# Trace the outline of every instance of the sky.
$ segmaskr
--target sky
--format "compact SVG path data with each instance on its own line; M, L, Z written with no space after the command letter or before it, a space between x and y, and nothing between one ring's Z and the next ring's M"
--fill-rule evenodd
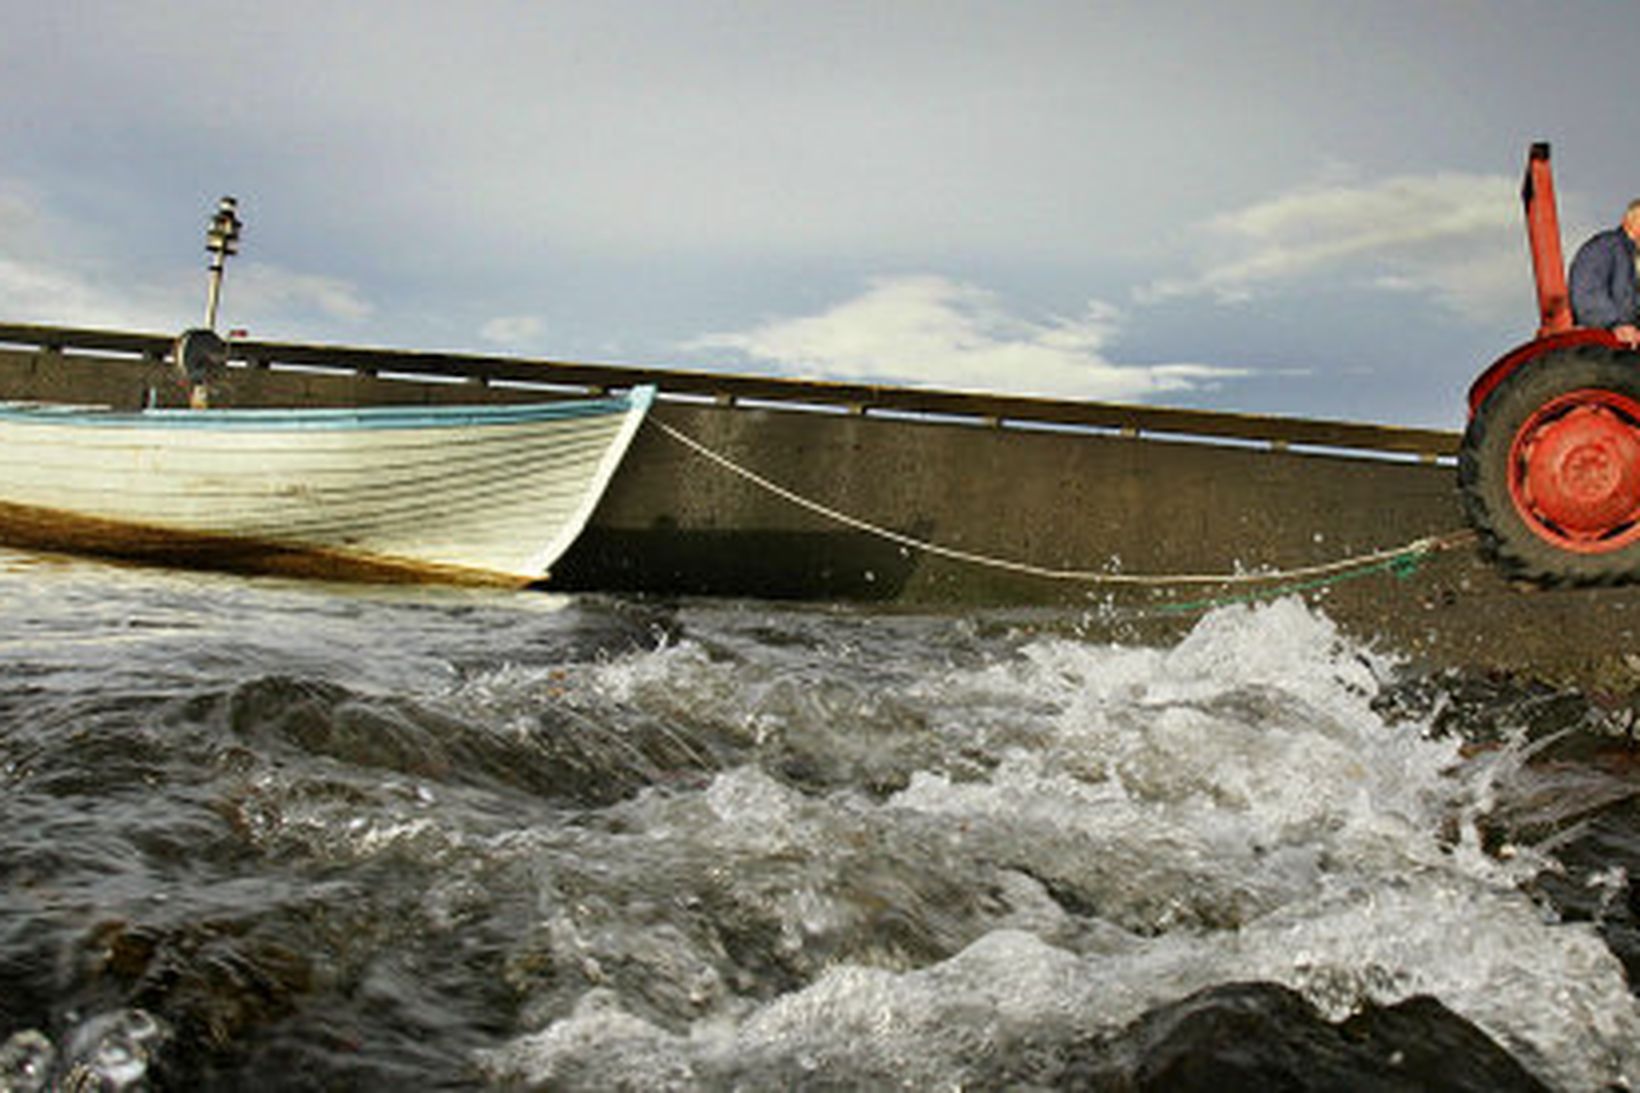
M895 383L1439 427L1461 428L1470 379L1536 329L1536 308L1517 192L1529 144L1551 141L1567 255L1640 192L1640 10L1628 0L927 0L462 0L316 2L0 0L0 320L177 333L203 319L206 227L219 195L235 195L245 227L223 289L222 324L261 338Z

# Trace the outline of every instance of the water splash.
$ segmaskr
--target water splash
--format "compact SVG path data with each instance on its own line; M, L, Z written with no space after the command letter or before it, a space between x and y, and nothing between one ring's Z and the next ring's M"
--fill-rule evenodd
M701 798L644 797L623 808L623 827L664 848L656 857L712 864L743 913L761 918L799 984L749 1009L682 1021L606 993L485 1059L493 1075L643 1081L681 1075L797 1080L805 1073L932 1085L961 1084L987 1056L1031 1042L1064 1042L1131 1021L1148 1008L1216 983L1255 979L1291 985L1336 1020L1363 1006L1430 993L1492 1034L1547 1079L1570 1089L1637 1080L1640 1018L1619 964L1588 924L1559 924L1518 887L1550 860L1525 846L1506 860L1484 851L1478 826L1508 793L1509 751L1466 757L1457 738L1433 735L1424 724L1386 721L1373 705L1394 664L1341 638L1327 619L1295 602L1219 610L1171 650L1102 646L1062 638L1031 639L992 663L922 674L876 703L911 707L934 739L900 789L876 800L854 788L798 791L754 766L718 774ZM718 719L757 723L767 691L754 667L739 689L718 689ZM879 929L884 906L915 919L928 947L838 943ZM891 883L850 887L858 845L901 866ZM614 1049L641 1042L642 1071L621 1072ZM922 897L941 885L970 894L940 909ZM631 670L664 680L677 655ZM870 731L874 724L830 717L829 732ZM685 879L682 897L705 898Z
M182 1083L296 1065L336 1085L502 1083L564 1088L1047 1083L1082 1046L1198 988L1254 979L1290 985L1330 1017L1425 992L1469 1018L1549 1081L1568 1089L1635 1082L1636 1006L1599 930L1629 910L1633 866L1616 859L1559 872L1591 809L1629 794L1621 769L1545 760L1553 730L1514 724L1529 707L1442 692L1423 705L1401 701L1396 664L1295 601L1217 610L1170 648L1104 644L990 617L915 616L741 604L630 605L588 598L549 605L505 594L418 597L81 569L17 570L0 557L0 789L0 964L12 1016L5 1075L15 1085L80 1064L95 1041L82 1014L150 1013L173 1034L147 1043L149 1078ZM1584 922L1560 921L1543 894L1556 877L1582 894ZM1610 829L1640 847L1629 820Z
M61 1056L49 1038L35 1029L12 1034L0 1048L0 1088L9 1093L37 1093L47 1088L102 1093L124 1093L148 1088L153 1064L172 1034L165 1022L140 1009L122 1009L88 1018L69 1030Z

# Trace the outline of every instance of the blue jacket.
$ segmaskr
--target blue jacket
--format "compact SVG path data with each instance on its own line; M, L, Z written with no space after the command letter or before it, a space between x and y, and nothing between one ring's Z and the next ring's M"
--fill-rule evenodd
M1570 270L1570 298L1575 321L1580 326L1609 328L1628 323L1635 323L1640 316L1640 295L1635 264L1636 245L1619 226L1599 232L1581 246L1574 257Z

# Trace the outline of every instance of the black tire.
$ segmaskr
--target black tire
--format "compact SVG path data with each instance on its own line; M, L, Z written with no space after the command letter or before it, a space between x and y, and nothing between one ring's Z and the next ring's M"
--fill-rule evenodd
M1490 393L1469 423L1459 452L1458 481L1466 515L1479 536L1482 551L1512 577L1546 585L1606 585L1640 581L1640 537L1629 543L1627 535L1615 535L1612 549L1569 550L1517 509L1509 484L1511 451L1516 437L1537 410L1556 398L1581 390L1604 391L1640 403L1640 355L1595 345L1548 352L1520 366Z

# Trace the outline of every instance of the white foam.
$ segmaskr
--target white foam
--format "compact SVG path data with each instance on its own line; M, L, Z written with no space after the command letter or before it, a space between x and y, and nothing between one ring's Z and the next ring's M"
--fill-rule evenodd
M885 1076L918 1087L961 1085L975 1059L1026 1039L1050 1043L1117 1027L1152 1007L1220 982L1263 978L1297 988L1335 1019L1362 1005L1429 993L1500 1040L1547 1081L1567 1089L1640 1082L1640 1016L1619 964L1588 925L1557 923L1518 888L1546 860L1527 847L1506 861L1483 852L1475 825L1507 798L1518 752L1465 759L1454 739L1433 739L1422 724L1389 722L1372 707L1392 664L1342 638L1325 617L1291 601L1216 611L1174 648L1159 651L1044 637L977 669L929 668L889 698L911 709L944 748L898 792L876 802L855 793L803 794L752 765L719 774L700 796L646 795L622 816L675 858L710 856L730 893L774 917L793 950L861 921L837 881L878 842L926 851L930 868L992 886L997 912L960 952L920 967L832 965L801 987L750 1011L703 1014L690 1035L637 1026L612 997L511 1045L507 1072L540 1082L595 1066L599 1080L645 1085L713 1074ZM674 651L639 655L617 671L635 689L700 685L701 657ZM755 663L709 680L714 719L753 718L770 684ZM629 1042L638 1061L627 1071L614 1061ZM811 729L847 733L854 726L826 722Z
M490 1081L531 1087L550 1086L590 1089L679 1089L693 1086L695 1074L680 1038L623 1011L612 992L598 989L587 994L571 1016L539 1032L519 1038L499 1049L478 1053L478 1063Z

